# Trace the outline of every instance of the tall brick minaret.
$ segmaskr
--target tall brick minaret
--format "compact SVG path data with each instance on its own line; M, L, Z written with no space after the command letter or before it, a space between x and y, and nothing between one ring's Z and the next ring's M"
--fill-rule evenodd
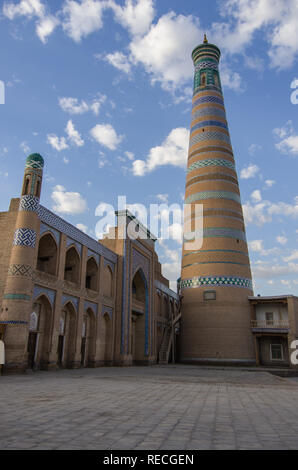
M254 363L253 345L250 327L250 311L248 296L252 294L252 285L250 265L240 196L233 152L230 139L218 67L221 52L216 45L209 44L205 35L204 42L193 50L192 55L195 71L191 129L185 195L185 204L191 204L191 216L185 221L184 236L190 240L188 232L194 231L195 216L195 204L203 204L203 243L201 247L187 248L184 242L183 248L181 282L182 310L181 361L224 363Z
M32 154L26 160L26 165L24 175L23 184L12 245L10 260L0 315L0 320L2 324L6 324L5 342L6 348L6 371L21 371L27 369L26 357L29 327L29 323L32 306L32 275L35 268L35 247L39 223L38 212L43 170L44 162L43 158L38 154Z

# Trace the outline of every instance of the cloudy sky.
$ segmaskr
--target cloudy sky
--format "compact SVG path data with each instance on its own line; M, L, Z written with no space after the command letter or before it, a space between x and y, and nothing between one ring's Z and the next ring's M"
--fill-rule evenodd
M19 196L25 160L29 153L40 152L46 160L45 173L41 203L93 237L98 236L101 210L112 204L116 209L118 195L125 195L129 204L148 206L153 203L183 204L193 78L192 49L202 41L204 32L222 51L220 71L224 89L225 102L240 184L256 294L270 295L286 293L298 294L298 66L298 4L297 0L140 0L1 0L0 28L1 58L0 79L5 85L5 104L0 106L0 210L7 210L10 198ZM174 283L180 272L180 240L161 240L156 243L164 274ZM170 233L180 231L177 222Z

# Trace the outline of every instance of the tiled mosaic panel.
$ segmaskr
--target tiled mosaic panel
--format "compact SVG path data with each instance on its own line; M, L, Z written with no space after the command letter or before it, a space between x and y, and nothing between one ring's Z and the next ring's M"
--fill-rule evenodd
M113 273L114 273L114 269L115 267L114 263L113 263L106 259L104 259L104 266L109 266Z
M86 246L94 252L105 256L105 258L115 263L117 262L117 255L107 248L81 231L58 216L54 214L45 207L40 205L38 210L38 214L41 221L49 225L55 229L65 234L77 242L82 244Z
M196 124L191 128L191 132L192 132L197 129L205 127L214 126L221 127L227 130L228 128L228 126L224 123L220 121L210 120L205 120L207 121L202 121Z
M232 192L226 191L202 191L194 194L185 199L185 204L196 202L194 201L209 199L227 199L232 200L236 202L241 203L240 196L237 194Z
M78 298L71 296L67 295L63 295L62 298L62 303L63 307L68 301L71 301L75 307L78 312L79 301L79 298Z
M221 105L224 106L224 104L223 99L220 98L213 95L205 96L203 96L197 99L193 102L193 107L197 106L204 103L216 103Z
M222 117L226 119L226 114L224 110L224 109L219 108L212 106L214 107L207 107L201 108L194 113L192 115L192 120L205 116L217 116Z
M113 309L112 307L108 307L103 305L102 308L102 316L106 315L105 314L105 313L109 313L108 314L110 318L111 319L112 319L113 313Z
M190 288L206 286L217 286L215 287L226 286L241 287L245 288L252 289L252 282L250 279L235 277L225 277L221 276L219 277L215 276L213 277L199 277L185 280L181 280L181 288Z
M26 168L29 169L35 169L42 170L43 168L43 163L38 161L29 161L31 162L26 162Z
M66 244L67 248L71 246L71 245L75 245L80 255L81 255L82 249L82 245L74 240L70 238L67 238L67 240Z
M224 133L220 132L214 132L206 131L208 132L203 132L196 135L190 139L190 147L200 142L213 140L222 141L230 145L231 145L230 139L229 136Z
M39 205L39 200L37 197L30 195L24 195L26 196L22 196L20 200L19 210L22 211L37 212Z
M52 307L54 306L56 295L56 291L37 285L34 286L33 294L33 298L35 299L41 295L44 294L47 296L50 302Z
M132 274L133 276L138 268L142 268L147 280L147 284L149 281L149 260L144 256L137 250L133 249L132 252L133 259L132 266Z
M246 241L246 237L245 233L241 230L232 229L228 228L204 228L203 230L203 238L232 238L241 240ZM197 236L201 237L202 236L202 232L198 230L197 235ZM187 241L191 240L190 235L189 237L187 233L186 236L186 241ZM193 235L192 240L194 237ZM192 233L194 232L189 232Z
M96 261L99 267L100 263L100 256L96 253L90 250L88 250L88 258L90 257L94 257L94 258Z
M203 69L210 68L216 70L218 70L218 64L214 62L208 61L200 61L195 67L195 71Z
M98 304L88 301L85 301L84 304L84 309L86 312L89 307L92 311L93 311L96 316L97 316L98 310Z
M207 159L199 161L196 162L189 166L187 173L188 173L196 169L201 168L212 166L220 166L229 168L235 171L235 166L233 162L223 159L219 159L215 158L217 159Z
M31 266L29 265L17 264L13 264L9 267L8 271L8 275L11 276L20 276L27 277L31 278L32 276L33 270Z
M35 248L36 238L36 232L33 230L26 228L21 228L16 230L14 236L13 245L18 246L23 246Z
M44 234L46 232L48 232L52 233L59 247L60 243L60 236L61 234L56 230L43 223L41 223L40 226L40 236Z
M28 301L32 299L31 298L29 295L25 294L12 293L8 293L3 296L4 299L9 300L24 300Z

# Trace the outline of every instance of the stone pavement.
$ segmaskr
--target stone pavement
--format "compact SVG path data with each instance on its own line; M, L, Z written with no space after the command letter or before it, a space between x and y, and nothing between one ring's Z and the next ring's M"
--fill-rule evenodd
M18 376L0 376L0 449L94 449L121 450L142 449L146 450L255 449L298 449L298 380L275 377L269 373L228 368L211 368L187 365L171 365L167 366L65 370L50 372L36 372Z

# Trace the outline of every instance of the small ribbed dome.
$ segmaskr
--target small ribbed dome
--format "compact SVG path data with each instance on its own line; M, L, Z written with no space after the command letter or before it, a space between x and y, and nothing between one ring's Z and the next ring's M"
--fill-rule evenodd
M26 168L32 168L39 169L43 169L44 164L44 160L40 154L36 153L29 155L26 160Z

